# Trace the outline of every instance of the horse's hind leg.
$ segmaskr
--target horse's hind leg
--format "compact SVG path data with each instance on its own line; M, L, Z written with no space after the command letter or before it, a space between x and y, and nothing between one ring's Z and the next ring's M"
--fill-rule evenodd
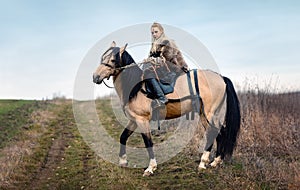
M225 118L226 110L226 95L224 95L222 99L219 99L209 110L211 111L206 112L206 118L208 119L204 123L202 118L202 122L206 129L206 143L205 145L204 152L201 158L201 161L198 168L201 169L205 169L210 160L209 159L209 155L213 145L214 141L217 140L217 144L220 144L220 140L223 138L219 135L220 130L222 129ZM221 162L221 156L219 155L222 150L220 150L221 147L217 145L217 156L215 160L211 166L215 166Z
M223 108L222 104L215 110L217 111L213 112L215 114L208 114L207 119L204 123L202 118L202 122L206 129L206 141L203 154L202 154L200 163L198 168L201 169L206 169L206 167L209 163L210 161L209 157L215 140L220 144L220 139L221 139L219 134L220 130L222 127L223 120L224 116ZM220 163L221 161L220 162L221 157L219 157L219 153L217 153L217 159L212 166L216 166L214 165ZM217 152L222 152L219 150L217 150Z
M123 131L120 137L120 144L119 161L119 165L122 167L126 167L128 163L126 153L126 143L129 137L134 131L137 127L136 123L132 121L129 121L126 127Z
M216 139L217 143L216 157L215 155L214 161L210 164L210 166L215 167L217 167L220 163L221 165L223 158L224 160L224 155L222 154L221 145L220 147L221 139L222 139L220 134L219 133Z
M214 141L216 138L218 134L219 129L211 125L207 128L206 135L206 141L203 153L201 157L200 163L198 167L198 169L206 169L206 166L209 164L210 160L210 153L212 149Z

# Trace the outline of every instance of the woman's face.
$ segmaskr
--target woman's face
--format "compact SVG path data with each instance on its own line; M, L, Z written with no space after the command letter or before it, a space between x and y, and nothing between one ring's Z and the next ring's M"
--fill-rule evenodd
M162 35L162 31L157 27L152 27L151 30L152 37L156 40L157 39Z

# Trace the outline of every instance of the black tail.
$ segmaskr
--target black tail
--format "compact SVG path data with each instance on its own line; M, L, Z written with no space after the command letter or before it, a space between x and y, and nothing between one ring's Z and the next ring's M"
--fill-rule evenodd
M241 116L240 111L240 107L238 98L233 85L230 79L226 77L223 77L224 82L226 83L226 87L227 101L226 100L227 106L226 111L225 122L225 126L223 126L218 137L219 137L219 141L218 144L221 156L222 157L231 158L234 149L236 145L237 140L240 128Z

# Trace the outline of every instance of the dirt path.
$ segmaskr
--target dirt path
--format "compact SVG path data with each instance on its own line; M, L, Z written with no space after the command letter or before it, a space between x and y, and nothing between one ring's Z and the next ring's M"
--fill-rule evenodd
M47 186L51 186L47 183L51 178L51 176L55 175L55 170L60 163L64 158L63 156L64 154L65 148L67 145L67 141L64 133L60 133L57 137L52 139L52 144L45 158L43 163L36 174L35 175L29 187L29 189L40 189L43 183L44 184L48 184ZM64 130L64 126L62 124L61 129ZM51 184L53 189L55 189L55 185L54 187L52 186L56 184Z
M74 126L74 121L70 121L70 118L72 118L71 111L71 105L69 101L68 103L64 103L60 105L60 109L55 114L55 120L53 121L54 133L51 139L52 142L50 147L47 152L43 162L41 166L35 174L32 180L28 189L41 189L45 186L47 187L51 187L51 189L56 189L56 184L52 182L51 178L56 175L56 169L59 168L60 163L64 160L64 155L65 151L68 146L68 140L74 136L69 129L69 128Z
M71 101L65 101L61 102L52 102L50 106L35 111L24 119L23 130L18 136L5 147L0 150L0 189L18 189L21 187L27 189L44 189L48 187L52 189L56 189L57 183L54 183L51 179L55 177L57 169L64 159L65 150L69 147L68 143L73 137L72 130L75 126L72 110L72 106Z

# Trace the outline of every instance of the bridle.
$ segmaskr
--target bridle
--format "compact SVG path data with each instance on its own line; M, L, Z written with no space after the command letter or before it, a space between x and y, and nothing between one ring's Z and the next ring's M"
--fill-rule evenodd
M113 65L107 63L103 63L102 61L101 65L103 65L112 69L113 71L113 73L108 76L107 79L108 80L109 80L110 76L115 76L116 74L117 73L123 71L125 69L136 66L140 66L142 63L143 62L139 63L136 63L134 62L124 66L121 66L122 58L121 60L121 55L117 55L120 54L119 49L120 48L118 48L115 53L116 58L118 56L119 56L118 63L117 62ZM108 85L104 82L104 79L103 82L108 88L115 88ZM120 65L120 67L116 67L116 65ZM113 50L112 55L114 52ZM108 51L111 49L107 50Z
M114 76L116 74L117 70L117 68L116 67L111 65L107 63L101 63L101 64L114 70L114 72L108 76L107 80L109 80L110 76ZM115 88L113 87L112 87L106 84L104 80L102 82L107 86L105 87L111 88Z

